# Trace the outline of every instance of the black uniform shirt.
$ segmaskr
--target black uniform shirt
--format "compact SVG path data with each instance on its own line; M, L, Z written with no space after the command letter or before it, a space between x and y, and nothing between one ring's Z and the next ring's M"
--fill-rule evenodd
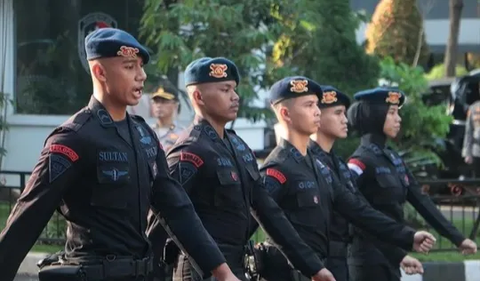
M266 159L264 165L261 169L261 173L265 176L265 185L270 194L284 211L291 222L300 235L316 252L321 257L325 259L328 255L329 231L331 214L334 209L349 220L383 240L395 243L406 249L411 249L415 230L396 223L373 209L363 200L358 200L353 193L341 185L332 186L334 183L330 169L325 165L309 151L305 157L293 146L283 138L280 143Z
M185 249L208 271L221 264L224 259L212 239L204 230L186 193L169 175L165 156L154 133L141 117L127 115L129 137L120 133L119 129L103 106L93 96L88 106L80 111L55 130L47 139L39 160L27 184L11 214L4 229L0 235L0 264L2 280L13 280L19 265L38 237L57 207L67 221L66 257L77 257L115 255L142 258L149 254L149 244L145 234L147 213L151 205L156 212L161 211L169 226L182 242ZM208 256L200 256L206 252L210 252Z
M367 134L362 137L361 144L350 158L348 166L357 174L357 185L360 191L373 207L399 222L404 222L403 204L408 200L425 219L431 225L442 235L451 240L454 244L459 245L466 238L449 222L445 218L432 202L429 197L421 193L420 187L398 154L393 150L384 146L384 138L373 134ZM372 243L371 239L360 230L356 228L352 248L352 264L372 264L384 262L385 257ZM386 257L397 267L405 254L395 250L395 246L390 246L393 257ZM389 251L381 251L385 253Z
M281 247L283 251L294 265L307 276L314 276L323 266L312 250L301 240L278 206L268 195L259 174L256 159L247 144L231 130L226 130L223 141L207 121L203 120L188 129L185 137L181 138L172 148L168 154L168 161L173 177L179 180L189 194L197 212L206 228L218 244L232 269L237 270L242 267L244 248L249 238L249 225L251 212L257 218L265 229Z
M351 172L345 162L332 151L329 153L325 152L317 143L311 140L309 144L309 148L315 156L328 166L333 175L334 179L339 181L338 184L345 187L358 196L358 191L354 184ZM331 219L330 236L330 240L348 243L350 239L349 230L349 223L346 218L339 214L338 212L334 211Z

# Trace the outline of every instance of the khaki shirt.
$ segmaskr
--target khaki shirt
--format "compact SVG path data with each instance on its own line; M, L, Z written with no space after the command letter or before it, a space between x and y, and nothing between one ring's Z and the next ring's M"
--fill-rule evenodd
M480 101L477 101L470 106L467 116L463 147L462 154L463 157L469 156L472 157L480 157Z
M171 146L176 142L180 135L185 129L185 128L179 125L175 122L173 122L175 123L168 128L163 127L159 127L157 123L151 125L151 128L154 130L158 137L160 142L163 147L164 151L168 151Z

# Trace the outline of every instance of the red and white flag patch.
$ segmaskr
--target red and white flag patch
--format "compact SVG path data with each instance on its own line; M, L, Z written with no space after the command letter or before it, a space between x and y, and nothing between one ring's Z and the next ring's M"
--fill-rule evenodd
M353 171L359 176L365 171L366 167L366 166L363 162L358 159L354 158L353 158L349 160L347 166L348 164L349 169Z

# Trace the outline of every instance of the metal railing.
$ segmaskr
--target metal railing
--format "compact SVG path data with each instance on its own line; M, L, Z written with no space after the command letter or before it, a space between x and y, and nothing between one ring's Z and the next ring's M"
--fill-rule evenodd
M25 187L31 172L4 171L0 171L0 229L4 228L9 215L15 205L16 201ZM65 236L66 226L64 218L56 212L55 213L43 230L38 240L38 244L63 244L65 240Z
M421 182L423 192L430 195L431 200L436 204L446 218L451 222L466 236L480 244L478 230L480 222L480 179L469 179L465 180L426 180ZM5 228L5 223L18 197L23 190L31 172L0 171L0 229ZM65 236L65 221L61 215L55 213L52 217L40 236L37 242L43 244L60 244L64 242ZM412 207L407 205L405 208L406 219L411 226L417 229L425 229L437 234ZM436 234L438 239L434 251L449 251L457 249L447 239ZM257 232L254 237L255 241L263 240L264 236L262 232Z

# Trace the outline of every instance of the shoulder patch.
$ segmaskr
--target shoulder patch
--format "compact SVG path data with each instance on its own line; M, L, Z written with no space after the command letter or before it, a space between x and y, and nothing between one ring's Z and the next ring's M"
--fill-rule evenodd
M77 161L79 158L78 154L72 149L69 147L64 145L58 144L52 144L50 147L49 151L50 153L54 153L61 154L67 157L73 162Z
M278 180L281 184L285 183L287 179L286 178L283 173L282 173L276 169L272 168L268 168L266 171L266 175L274 178Z
M347 166L348 164L349 169L353 171L358 175L364 174L363 173L366 168L366 166L363 162L356 158L353 158L349 160Z
M204 161L198 155L188 152L181 151L180 156L180 161L185 162L189 162L191 163L197 168L201 167L204 163Z
M179 163L179 183L183 185L187 183L197 172L198 171L194 164L193 164L189 162L185 163L186 162L182 163Z

